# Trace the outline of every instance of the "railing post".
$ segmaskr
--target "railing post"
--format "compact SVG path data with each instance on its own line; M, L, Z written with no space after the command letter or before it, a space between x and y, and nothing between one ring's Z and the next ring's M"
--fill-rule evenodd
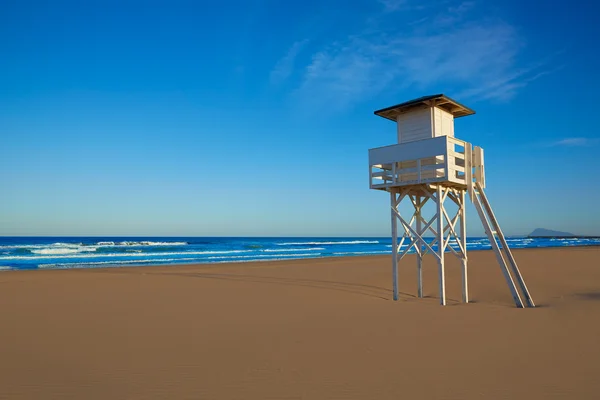
M473 201L474 191L473 183L472 158L473 156L471 143L465 142L464 150L465 156L465 179L467 187L467 191L471 201Z
M449 150L448 152L449 144L449 139L447 135L446 137L446 142L444 158L445 163L444 168L444 176L448 181L449 177L449 163L450 165L449 156Z

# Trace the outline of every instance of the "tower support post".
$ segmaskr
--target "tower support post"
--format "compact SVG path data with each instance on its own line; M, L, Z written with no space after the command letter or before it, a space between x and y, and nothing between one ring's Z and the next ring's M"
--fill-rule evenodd
M393 296L393 300L397 301L399 297L398 282L398 248L397 244L398 232L396 211L397 209L396 196L396 192L390 191L391 213L391 219L392 241L392 276Z
M417 266L417 297L423 297L423 257L429 253L435 257L438 263L438 282L440 301L442 305L446 305L445 268L445 253L447 249L461 260L462 270L462 300L468 303L468 296L465 221L465 190L448 187L441 185L423 184L403 188L396 191L390 191L392 238L392 266L393 292L394 300L398 300L398 269L400 260L411 251L415 253ZM404 199L409 199L413 207L413 213L408 221L401 215L400 207ZM445 205L446 199L451 199L459 209L451 219ZM423 206L430 200L436 205L433 215L425 215ZM460 237L456 226L460 221ZM403 233L399 234L401 226Z
M424 247L421 239L419 239L416 250L417 270L417 295L419 298L423 298L422 266L422 261L423 257L422 254ZM416 230L418 235L421 236L423 235L422 222L422 216L421 211L423 203L421 195L417 195L416 198Z
M438 271L439 293L441 305L446 305L445 276L444 253L445 249L444 230L443 205L444 200L442 187L440 185L436 185L436 199L437 237Z
M468 262L466 250L466 216L465 199L466 197L464 189L460 194L460 240L462 247L463 255L461 260L462 262L462 299L464 303L469 303L468 285L467 262Z

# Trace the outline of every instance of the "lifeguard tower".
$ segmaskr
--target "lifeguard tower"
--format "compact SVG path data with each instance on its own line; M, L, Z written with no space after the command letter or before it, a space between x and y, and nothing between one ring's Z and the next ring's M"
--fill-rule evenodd
M485 184L484 150L454 137L454 119L474 114L473 110L442 94L423 97L376 111L376 115L396 122L398 144L369 150L369 164L370 188L389 192L391 201L393 298L398 301L398 263L412 248L416 249L418 297L423 297L422 266L423 256L430 252L437 259L439 268L439 292L441 305L446 305L444 259L447 249L462 261L462 301L469 302L468 290L465 200L467 192L475 206L517 307L535 307L534 303L484 192ZM409 201L415 212L408 218L403 218L399 208L403 201ZM448 200L456 204L458 210L451 218L444 204ZM428 201L436 205L433 215L425 216L424 207ZM399 239L399 224L404 231Z

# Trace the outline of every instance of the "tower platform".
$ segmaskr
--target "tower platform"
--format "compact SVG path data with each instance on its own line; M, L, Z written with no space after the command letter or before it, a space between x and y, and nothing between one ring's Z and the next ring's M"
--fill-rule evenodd
M478 146L473 147L470 143L448 136L433 138L376 148L369 150L369 176L371 189L389 191L393 188L425 184L439 184L460 189L467 189L469 181L473 179L471 175L473 168L480 181L485 188L485 175L483 169L483 150ZM464 155L471 154L470 158Z

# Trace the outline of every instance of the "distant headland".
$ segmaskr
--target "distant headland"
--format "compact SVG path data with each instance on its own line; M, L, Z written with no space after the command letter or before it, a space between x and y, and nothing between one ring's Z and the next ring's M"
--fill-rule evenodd
M572 233L552 230L543 228L537 228L527 236L530 237L575 237L578 236Z
M528 235L528 237L533 238L596 238L599 236L578 235L568 232L558 231L542 228L538 228Z

